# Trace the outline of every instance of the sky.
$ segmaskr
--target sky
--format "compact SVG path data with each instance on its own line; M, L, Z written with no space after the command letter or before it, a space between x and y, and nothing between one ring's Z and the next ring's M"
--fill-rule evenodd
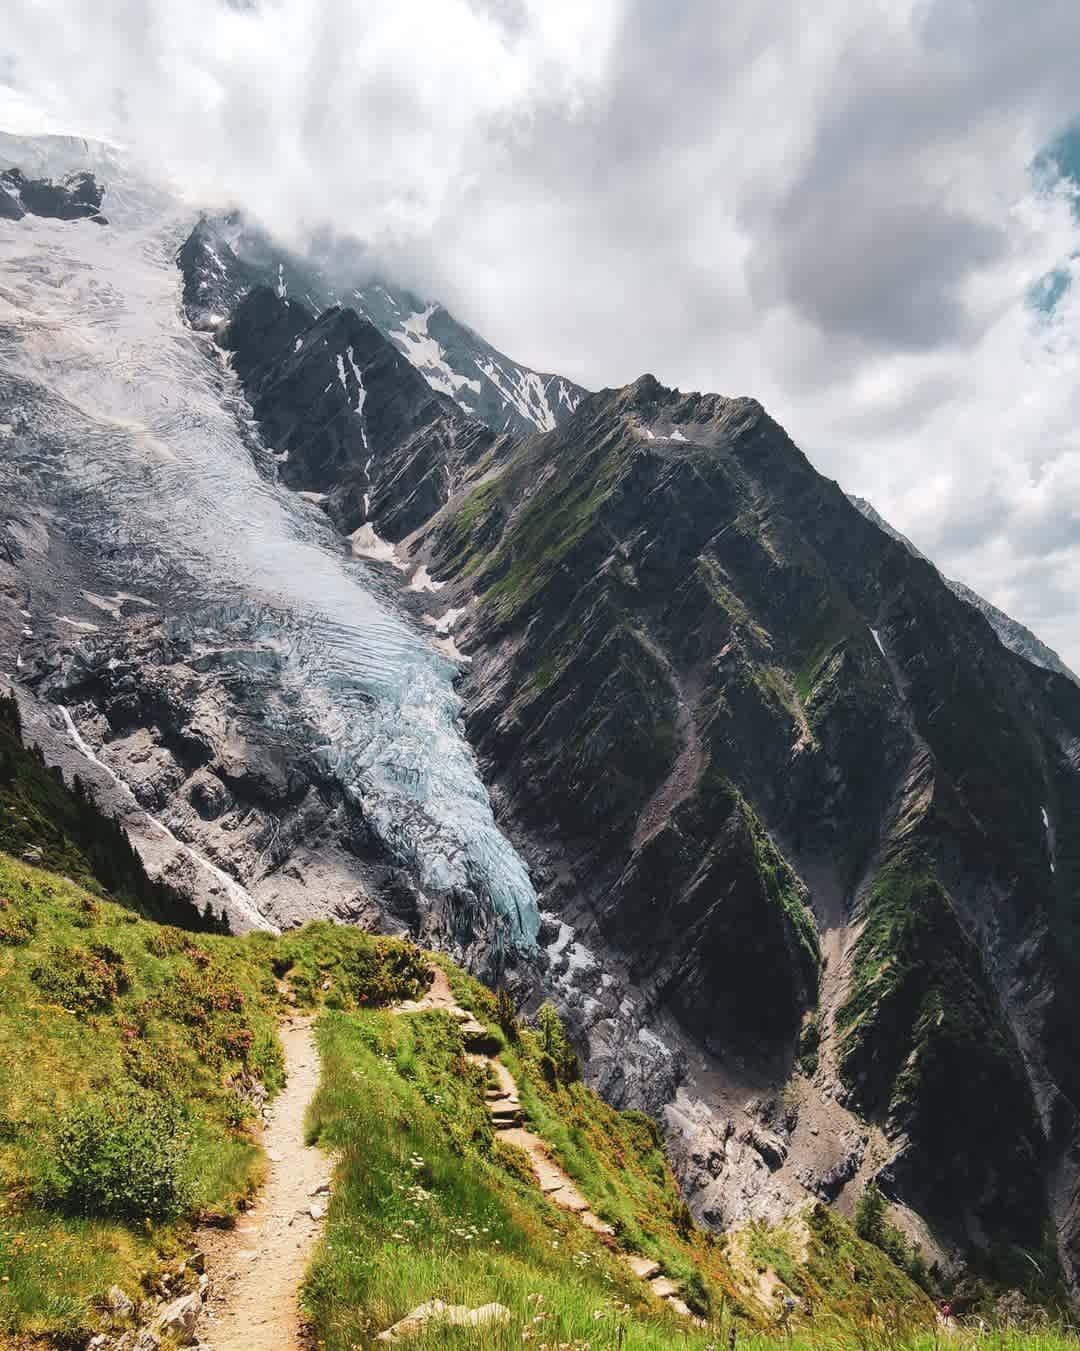
M647 370L671 386L757 396L824 473L866 498L940 565L1028 625L1080 670L1080 286L1080 132L1080 4L1064 0L640 0L189 0L7 1L0 43L0 127L10 120L118 140L201 204L241 203L292 245L325 228L361 241L375 271L434 298L517 359L595 387L624 384Z

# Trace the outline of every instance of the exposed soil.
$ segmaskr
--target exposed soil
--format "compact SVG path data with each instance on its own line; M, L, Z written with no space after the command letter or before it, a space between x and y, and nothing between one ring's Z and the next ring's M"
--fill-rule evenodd
M304 1144L304 1115L318 1084L319 1064L310 1018L294 1018L280 1028L288 1081L274 1104L262 1140L270 1164L265 1185L255 1206L230 1230L206 1230L200 1235L211 1283L201 1335L216 1351L293 1351L306 1345L297 1293L321 1230L332 1163L317 1147Z

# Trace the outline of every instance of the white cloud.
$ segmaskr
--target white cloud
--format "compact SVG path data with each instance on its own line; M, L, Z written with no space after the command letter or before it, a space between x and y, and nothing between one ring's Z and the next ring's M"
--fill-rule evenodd
M131 143L200 198L236 198L292 239L322 225L357 235L404 283L440 296L464 319L517 357L597 385L622 383L649 369L668 384L758 395L824 471L868 498L942 566L1008 609L1080 667L1080 474L1079 287L1067 291L1047 321L1027 305L1028 287L1052 268L1071 267L1077 227L1066 196L1034 192L1032 157L1080 112L1074 53L1080 49L1080 8L1051 0L914 0L870 5L854 0L656 3L652 0L411 0L267 0L254 7L208 0L118 0L74 9L66 0L8 0L0 76L46 106L56 121Z

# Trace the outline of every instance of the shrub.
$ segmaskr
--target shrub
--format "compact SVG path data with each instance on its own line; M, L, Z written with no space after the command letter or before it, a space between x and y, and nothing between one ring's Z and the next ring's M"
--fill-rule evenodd
M519 1031L513 998L504 986L500 985L496 992L495 1003L495 1017L501 1029L509 1042L514 1043L519 1040Z
M420 948L409 942L377 938L370 946L359 948L346 954L341 961L340 979L355 1002L364 1007L376 1006L421 996L431 983L433 975Z
M36 917L6 897L0 897L0 944L17 945L29 942L36 930Z
M798 1053L798 1063L803 1074L811 1079L817 1072L819 1061L821 1034L820 1018L815 1014L805 1023L800 1039Z
M109 1008L117 997L129 989L130 983L123 955L107 945L99 944L88 949L58 945L49 948L43 961L35 965L30 972L31 979L46 994L64 1007L80 1013Z
M66 1111L57 1126L47 1177L41 1189L43 1201L53 1208L84 1216L134 1220L170 1218L183 1212L191 1200L191 1181L188 1168L191 1133L185 1110L175 1100L131 1086L85 1099Z
M545 1001L538 1010L536 1024L541 1046L540 1069L552 1087L556 1079L568 1084L580 1075L577 1056L567 1038L561 1018L550 1002Z

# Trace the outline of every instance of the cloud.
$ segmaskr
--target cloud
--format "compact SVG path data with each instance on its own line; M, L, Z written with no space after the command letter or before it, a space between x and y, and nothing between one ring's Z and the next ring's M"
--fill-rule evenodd
M365 255L413 288L434 295L516 357L596 385L623 383L648 369L670 384L758 395L822 470L871 501L949 571L1014 613L1080 667L1080 387L1076 271L1078 142L1056 140L1080 115L1074 56L1080 45L1080 8L1051 0L905 0L882 6L851 0L659 3L655 0L318 0L187 0L117 0L73 10L66 0L8 0L0 57L3 78L65 125L129 143L198 199L240 201L291 241L324 227L361 240Z

